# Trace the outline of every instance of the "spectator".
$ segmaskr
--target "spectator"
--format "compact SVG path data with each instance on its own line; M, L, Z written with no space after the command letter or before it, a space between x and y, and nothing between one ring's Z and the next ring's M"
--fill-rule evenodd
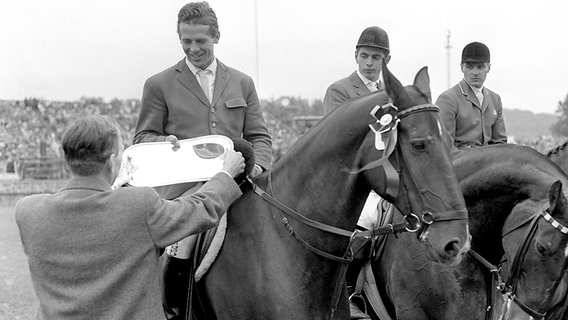
M24 249L27 256L34 288L40 303L38 319L138 319L164 319L160 298L159 256L162 248L183 238L215 226L222 215L241 193L233 179L244 170L244 161L239 152L227 151L222 170L194 194L181 197L176 201L163 200L152 188L124 188L112 191L111 184L116 188L127 181L115 179L120 168L123 145L118 124L107 116L89 116L75 121L64 134L62 143L66 161L72 172L72 178L63 189L54 194L42 194L25 197L17 203L15 213Z

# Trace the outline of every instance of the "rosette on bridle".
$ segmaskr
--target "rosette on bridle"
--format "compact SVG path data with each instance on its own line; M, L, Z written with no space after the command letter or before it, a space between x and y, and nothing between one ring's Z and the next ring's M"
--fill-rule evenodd
M396 128L400 120L398 116L398 108L390 102L381 106L377 105L372 109L371 114L376 120L376 121L368 125L376 135L375 140L375 146L377 150L385 150L387 146L392 147L387 149L386 153L390 153L393 151L388 149L394 149L397 139Z
M373 108L370 113L375 120L375 121L369 124L370 129L375 133L375 148L380 151L384 151L381 158L371 162L359 169L351 172L352 174L356 174L366 170L372 169L382 165L386 162L396 147L397 141L397 126L400 121L397 107L393 105L392 100L389 99L388 103L382 106L378 105Z

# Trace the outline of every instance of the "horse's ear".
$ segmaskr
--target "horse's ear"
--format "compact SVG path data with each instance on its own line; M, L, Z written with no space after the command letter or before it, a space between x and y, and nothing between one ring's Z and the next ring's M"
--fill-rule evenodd
M555 216L555 213L559 212L561 216L563 213L561 209L567 207L568 203L566 198L563 193L562 187L562 183L559 181L555 181L551 186L549 192L549 197L550 211L551 215Z
M410 98L404 89L404 88L400 82L388 69L385 61L383 58L382 67L383 79L385 84L385 88L388 96L392 98L395 106L400 107L406 107L411 106Z
M425 67L421 68L415 77L414 82L414 86L416 87L424 94L428 97L428 101L430 104L432 100L431 95L430 84L430 80L428 72L428 68L426 65Z

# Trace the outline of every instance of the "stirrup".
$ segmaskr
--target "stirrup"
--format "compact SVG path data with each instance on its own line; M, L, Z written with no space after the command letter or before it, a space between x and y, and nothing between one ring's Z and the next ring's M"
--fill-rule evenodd
M355 315L355 319L371 319L367 312L367 305L362 295L363 294L352 293L349 297L351 320L352 318L353 320ZM363 309L362 311L354 301L359 300L361 303L362 301ZM355 314L351 312L355 310Z

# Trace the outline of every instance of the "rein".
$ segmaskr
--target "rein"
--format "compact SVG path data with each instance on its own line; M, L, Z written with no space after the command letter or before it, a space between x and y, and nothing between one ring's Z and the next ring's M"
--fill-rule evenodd
M509 278L505 282L501 274L502 268L494 265L489 262L476 252L470 249L469 254L486 267L493 276L493 281L498 283L497 288L502 295L506 295L508 299L516 303L522 310L535 319L542 319L546 316L547 312L542 313L530 307L519 299L516 294L517 286L521 273L521 268L528 249L538 227L538 221L542 217L556 229L564 234L568 234L568 229L556 221L548 212L549 208L522 221L517 225L503 232L503 237L531 222L530 227L526 233L521 247L517 249L515 256L511 265ZM555 284L560 281L567 270L565 267ZM486 319L490 319L490 314L486 312ZM491 312L491 305L489 305L486 311ZM545 301L549 300L553 296L549 296Z
M379 235L387 234L391 233L395 234L405 232L417 232L420 228L420 219L414 214L404 215L404 223L389 224L376 229L363 231L357 230L351 231L339 228L322 223L309 218L295 211L273 197L249 179L251 185L254 192L263 199L277 208L283 213L282 221L285 227L294 238L307 249L316 254L328 259L341 263L341 264L334 291L330 313L330 319L333 319L343 288L342 283L346 273L348 264L353 261L353 254L351 246L355 238L365 238L367 242ZM333 234L345 237L349 237L349 243L343 255L337 256L316 248L308 243L303 237L296 232L290 223L288 217L289 217L313 228ZM270 182L271 184L271 175L269 175Z

